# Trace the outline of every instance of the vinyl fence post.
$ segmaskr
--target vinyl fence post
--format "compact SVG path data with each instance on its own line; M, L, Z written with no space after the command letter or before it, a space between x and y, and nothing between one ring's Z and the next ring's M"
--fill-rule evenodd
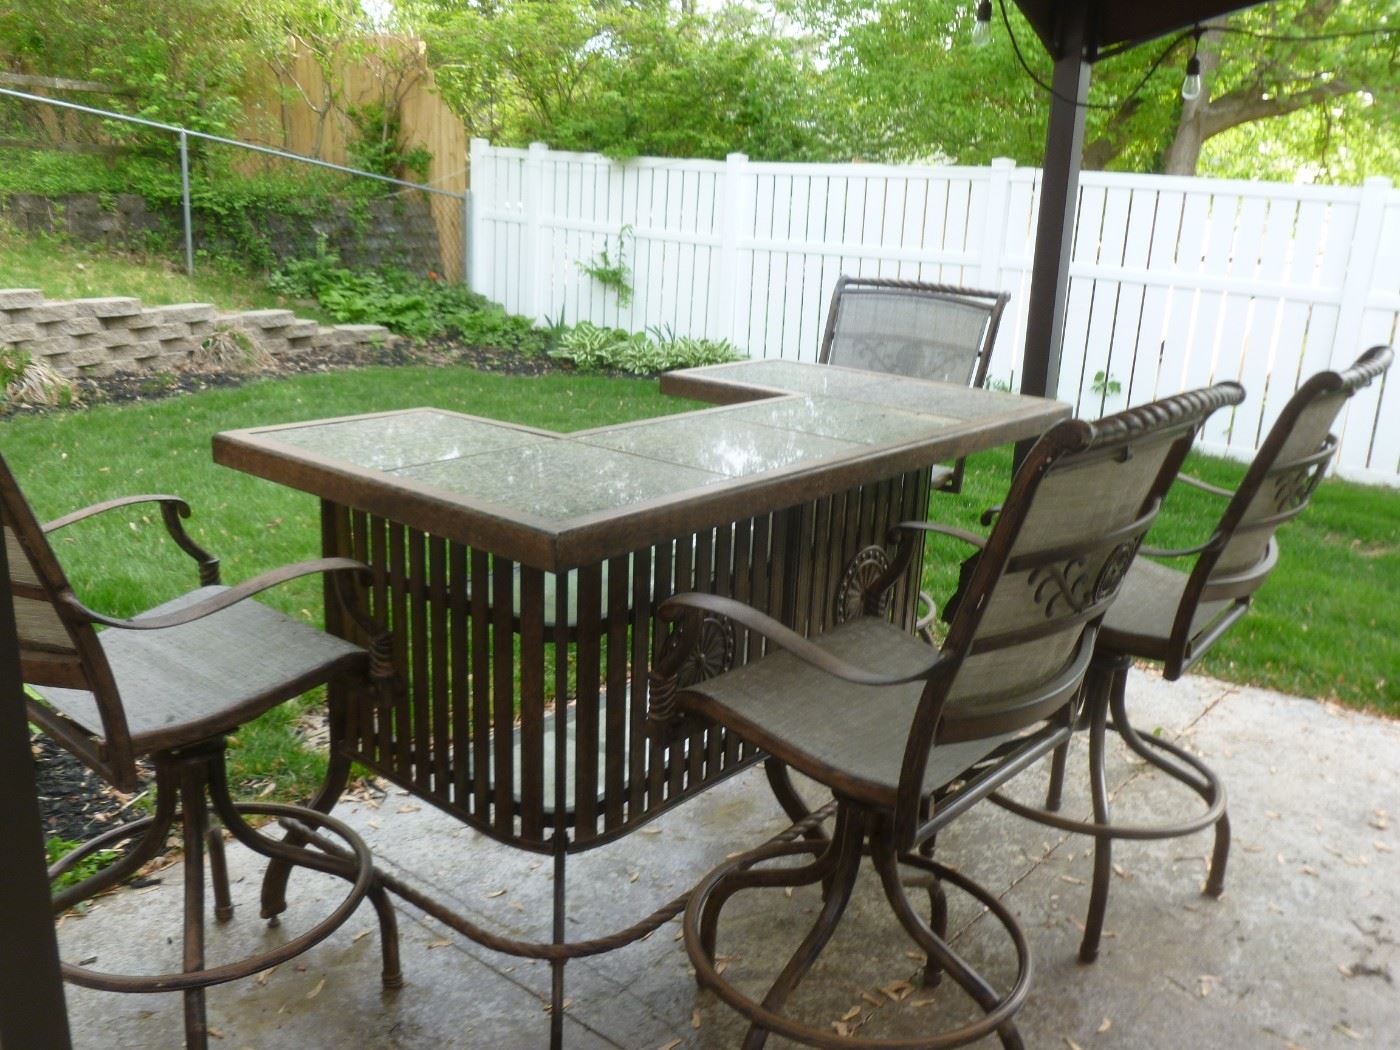
M186 268L187 275L192 276L194 272L194 259L188 150L188 134L182 129L179 134L179 146L181 169L182 203Z
M1388 196L1392 186L1390 178L1378 176L1364 180L1358 205L1356 221L1348 250L1339 308L1330 359L1331 367L1343 367L1352 361L1362 349L1361 340L1363 318L1377 273L1376 267Z
M752 204L746 200L746 168L748 160L747 154L736 152L727 155L721 194L720 247L717 263L718 295L714 297L715 313L706 336L717 339L728 339L736 346L742 347L748 319L738 317L739 247L741 223L752 214Z
M534 321L541 320L541 287L543 283L542 264L548 264L549 253L541 250L543 195L543 167L548 148L545 143L533 142L529 146L525 163L523 187L524 227L522 234L523 262L520 313Z
M462 269L462 281L469 290L473 290L472 253L473 229L472 231L473 212L471 188L467 188L462 195L462 238L461 247Z

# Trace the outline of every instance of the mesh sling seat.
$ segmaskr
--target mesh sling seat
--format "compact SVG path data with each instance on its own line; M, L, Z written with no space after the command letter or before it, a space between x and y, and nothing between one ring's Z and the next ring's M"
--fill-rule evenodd
M1167 681L1179 679L1242 616L1279 559L1275 531L1304 510L1338 446L1330 429L1350 396L1383 374L1394 357L1390 347L1372 347L1344 372L1323 371L1304 382L1284 407L1234 493L1181 475L1179 481L1217 496L1226 503L1218 525L1203 543L1177 551L1143 547L1143 553L1167 559L1167 563L1139 558L1130 569L1117 602L1103 621L1086 687L1094 821L1078 822L1058 814L1065 773L1066 748L1055 751L1045 810L1036 809L998 795L993 800L1016 813L1063 830L1094 835L1098 847L1088 915L1079 955L1085 963L1097 957L1110 884L1110 840L1157 840L1187 835L1215 826L1213 854L1203 892L1213 897L1222 894L1230 841L1225 789L1218 776L1198 757L1170 741L1138 733L1129 722L1125 699L1127 676L1134 659L1161 661ZM1137 755L1202 796L1206 809L1188 821L1148 826L1112 824L1102 781L1107 728L1111 726Z
M179 823L184 851L184 930L181 971L156 974L111 974L63 963L64 978L85 987L118 992L183 992L187 1047L206 1047L208 1036L203 989L275 967L318 943L345 922L368 895L379 913L385 986L401 985L395 916L361 839L341 822L301 805L234 802L230 797L224 762L226 735L275 706L337 676L370 675L384 683L390 676L387 639L353 609L352 583L366 567L349 559L327 558L279 568L232 587L219 586L219 564L183 530L189 506L173 496L134 496L97 504L42 525L35 518L5 461L0 457L0 503L29 719L120 791L136 790L139 759L154 766L155 797L153 814L111 828L79 846L49 870L53 880L90 855L129 840L132 845L108 867L53 895L55 914L124 881L163 851L170 828ZM109 510L155 502L173 541L197 562L201 587L128 620L90 610L76 597L48 541L49 534ZM329 915L311 928L248 959L211 966L205 960L205 860L208 864L216 921L227 922L233 912L221 829L209 820L211 810L236 840L261 855L342 878L350 889ZM249 597L293 578L320 572L373 643L371 651L293 620ZM265 836L243 820L246 814L277 818L301 833L328 832L340 841L331 852Z
M930 524L911 521L891 531L901 541L890 568L865 587L865 613L809 640L731 598L698 594L675 595L660 606L661 619L675 624L652 676L650 717L656 734L685 733L687 719L702 718L719 724L832 791L837 805L831 839L774 844L731 857L700 881L688 900L683 933L699 981L751 1021L745 1047L761 1047L770 1033L823 1047L881 1047L881 1041L840 1035L783 1014L783 1005L828 942L849 900L863 853L868 850L893 913L927 959L924 980L933 985L947 972L985 1014L973 1023L891 1045L932 1048L962 1045L996 1032L1006 1047L1022 1046L1012 1020L1028 993L1031 965L1025 937L1004 904L969 878L921 853L942 829L995 788L1070 739L1097 629L1199 425L1211 410L1240 399L1239 386L1225 383L1092 422L1062 422L1044 435L1013 480L1005 507L979 555L941 651L890 623L884 611L889 589L908 565ZM733 893L748 888L804 885L824 882L824 902L816 922L760 1003L722 978L715 964L719 913ZM965 891L991 912L1010 935L1017 958L1017 978L1002 995L947 945L945 882ZM697 644L714 618L728 618L768 654L715 677L700 677ZM930 880L931 922L925 922L910 901L897 870L901 863L921 870ZM766 861L812 853L813 858L798 867L769 867Z

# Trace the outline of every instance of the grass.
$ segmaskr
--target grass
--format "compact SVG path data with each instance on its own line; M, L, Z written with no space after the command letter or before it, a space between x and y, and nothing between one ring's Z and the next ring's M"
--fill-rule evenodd
M300 316L327 322L327 318L313 304L276 295L258 278L234 273L214 261L197 258L194 276L185 275L183 262L136 253L122 254L77 245L57 236L21 236L0 232L0 288L39 288L49 300L118 296L135 297L148 306L207 301L224 310L277 308L294 309Z

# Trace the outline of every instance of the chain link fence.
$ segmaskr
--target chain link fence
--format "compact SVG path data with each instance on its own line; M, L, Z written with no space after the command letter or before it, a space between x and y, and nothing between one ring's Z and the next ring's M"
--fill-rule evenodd
M293 259L333 256L348 270L397 268L417 276L453 282L468 282L467 230L470 195L359 170L282 151L20 91L0 87L0 222L22 232L62 234L71 240L181 259L188 273L212 260L252 273L274 272Z

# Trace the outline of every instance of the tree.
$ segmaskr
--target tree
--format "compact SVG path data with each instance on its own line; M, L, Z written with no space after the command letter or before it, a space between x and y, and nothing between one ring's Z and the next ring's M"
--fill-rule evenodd
M1400 141L1396 121L1400 82L1400 22L1393 0L1279 0L1230 16L1202 38L1200 54L1205 89L1198 103L1184 105L1178 92L1191 45L1190 36L1147 43L1095 65L1086 120L1085 167L1148 171L1196 172L1245 176L1259 173L1258 157L1272 157L1271 172L1355 177L1363 172L1400 174ZM1001 154L1032 165L1040 160L1049 99L1017 61L1011 33L1035 77L1048 84L1052 65L1011 0L1005 2L1011 35L997 15L992 45L982 50L969 46L974 4L966 0L778 0L781 10L823 43L823 59L852 102L852 122L844 133L854 152L879 159L943 158L976 164ZM1292 41L1265 37L1342 34L1324 40Z
M600 151L619 156L650 154L717 157L736 149L772 159L815 159L828 157L831 100L822 90L810 50L801 41L778 34L754 11L735 4L716 12L691 14L660 0L553 0L548 3L502 0L439 13L426 30L431 61L442 98L462 117L471 133L512 145L540 139L560 148Z

